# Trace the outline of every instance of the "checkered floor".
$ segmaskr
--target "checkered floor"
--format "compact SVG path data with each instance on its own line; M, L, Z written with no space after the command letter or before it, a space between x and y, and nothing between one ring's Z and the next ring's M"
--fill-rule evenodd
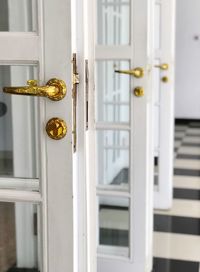
M200 272L200 184L200 121L198 122L185 122L176 125L175 132L175 149L174 172L174 196L172 209L168 211L160 211L156 210L154 216L154 272ZM128 212L127 208L121 207L106 207L102 206L100 209L100 244L114 245L128 247L129 236L128 231Z
M174 195L173 206L171 210L166 212L160 211L155 211L154 236L154 272L199 272L200 266L200 200L200 122L183 122L176 124L175 132L175 149L174 172Z

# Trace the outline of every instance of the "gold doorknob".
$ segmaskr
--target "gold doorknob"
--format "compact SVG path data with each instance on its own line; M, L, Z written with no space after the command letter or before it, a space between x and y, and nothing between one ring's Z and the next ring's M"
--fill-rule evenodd
M134 92L135 96L140 97L144 96L144 88L142 87L136 87L134 90Z
M51 139L58 140L59 140L65 137L67 133L67 126L64 120L61 119L56 117L49 120L46 125L46 131L48 135Z
M137 67L137 68L130 70L115 70L116 73L125 74L127 74L133 76L137 78L142 78L144 75L144 69L140 67Z
M163 78L161 79L163 83L168 83L169 82L169 78L167 76L163 76L165 77L161 77Z
M46 86L38 86L38 81L36 80L28 80L27 82L27 86L21 87L4 87L3 90L4 93L14 94L19 95L38 96L42 97L46 97L54 101L58 101L64 98L66 94L67 90L66 85L64 81L59 79L53 78L47 82Z
M166 63L160 65L156 65L153 67L161 69L162 70L168 70L169 69L169 65Z

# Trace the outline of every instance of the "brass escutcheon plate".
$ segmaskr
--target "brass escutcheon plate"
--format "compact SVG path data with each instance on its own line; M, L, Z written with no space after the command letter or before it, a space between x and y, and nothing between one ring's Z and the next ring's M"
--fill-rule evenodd
M67 126L64 120L61 119L57 117L49 120L46 125L46 131L48 135L51 139L58 140L59 140L65 137L67 133Z
M54 79L50 79L47 83L46 86L54 87L58 90L57 94L53 95L54 96L49 96L50 99L54 101L58 101L63 99L66 95L67 91L67 89L66 85L64 81L56 78L52 78Z

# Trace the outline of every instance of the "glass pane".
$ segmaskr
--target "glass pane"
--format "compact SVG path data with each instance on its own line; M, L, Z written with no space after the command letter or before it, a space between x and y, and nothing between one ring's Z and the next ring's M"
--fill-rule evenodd
M97 153L98 159L97 157L98 163L98 183L101 185L108 186L106 185L119 186L123 189L127 189L129 182L129 132L125 131L117 130L103 130L97 132Z
M39 212L38 206L30 203L9 203L1 202L0 205L0 272L9 271L12 269L12 271L27 271L24 269L28 269L35 272L39 271L38 256L38 245L39 241L38 236L39 230L37 222L37 218L39 217Z
M111 255L129 256L129 249L130 218L130 214L129 199L125 198L111 197L99 197L99 206L98 204L99 210L99 245L110 246L101 248L99 246L98 252Z
M129 61L98 61L97 64L96 86L97 86L96 106L97 110L97 121L109 122L113 122L117 123L122 122L129 122L129 114L130 92L130 77L123 74L119 74L115 73L115 70L126 70L130 68Z
M0 3L0 31L13 31L18 32L33 31L37 31L37 0L1 0Z
M130 0L97 0L97 16L98 36L97 40L98 44L105 45L128 45L130 42Z
M3 86L25 86L28 79L38 79L38 70L36 66L6 66L0 66L0 139L0 177L9 177L32 178L37 178L38 176L37 170L39 161L38 157L37 128L38 123L37 116L37 98L27 96L4 94L2 90ZM1 181L0 183L0 189L1 187Z

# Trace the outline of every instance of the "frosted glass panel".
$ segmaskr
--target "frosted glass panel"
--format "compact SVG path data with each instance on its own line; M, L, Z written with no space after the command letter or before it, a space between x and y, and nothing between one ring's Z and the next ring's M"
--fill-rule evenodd
M38 98L18 95L4 94L2 89L6 86L26 86L28 79L38 79L38 71L37 66L14 66L2 65L0 68L0 177L36 178L38 177L37 171L39 162L38 153L37 131L38 121L37 117L38 111ZM6 187L6 183L0 179L0 189ZM9 182L8 189L11 185Z
M98 39L98 44L107 45L128 45L130 42L130 0L97 0L97 14L98 36L97 41Z
M37 31L37 0L0 0L0 31L14 31L18 32L33 31Z
M129 132L125 131L115 130L101 130L97 132L97 149L98 147L97 153L98 159L97 157L98 163L98 183L105 186L106 185L119 186L123 189L127 189L129 182Z
M96 78L97 94L96 99L97 117L97 121L112 122L118 123L121 122L129 122L130 94L130 76L122 74L115 73L115 70L125 70L130 69L129 61L115 61L109 60L111 61L98 61L96 65L97 65L96 74L97 72Z
M99 197L99 206L98 204L99 210L99 243L100 247L98 248L98 252L101 253L111 255L127 256L128 258L129 252L129 247L130 225L130 214L129 199L125 198L117 197Z

